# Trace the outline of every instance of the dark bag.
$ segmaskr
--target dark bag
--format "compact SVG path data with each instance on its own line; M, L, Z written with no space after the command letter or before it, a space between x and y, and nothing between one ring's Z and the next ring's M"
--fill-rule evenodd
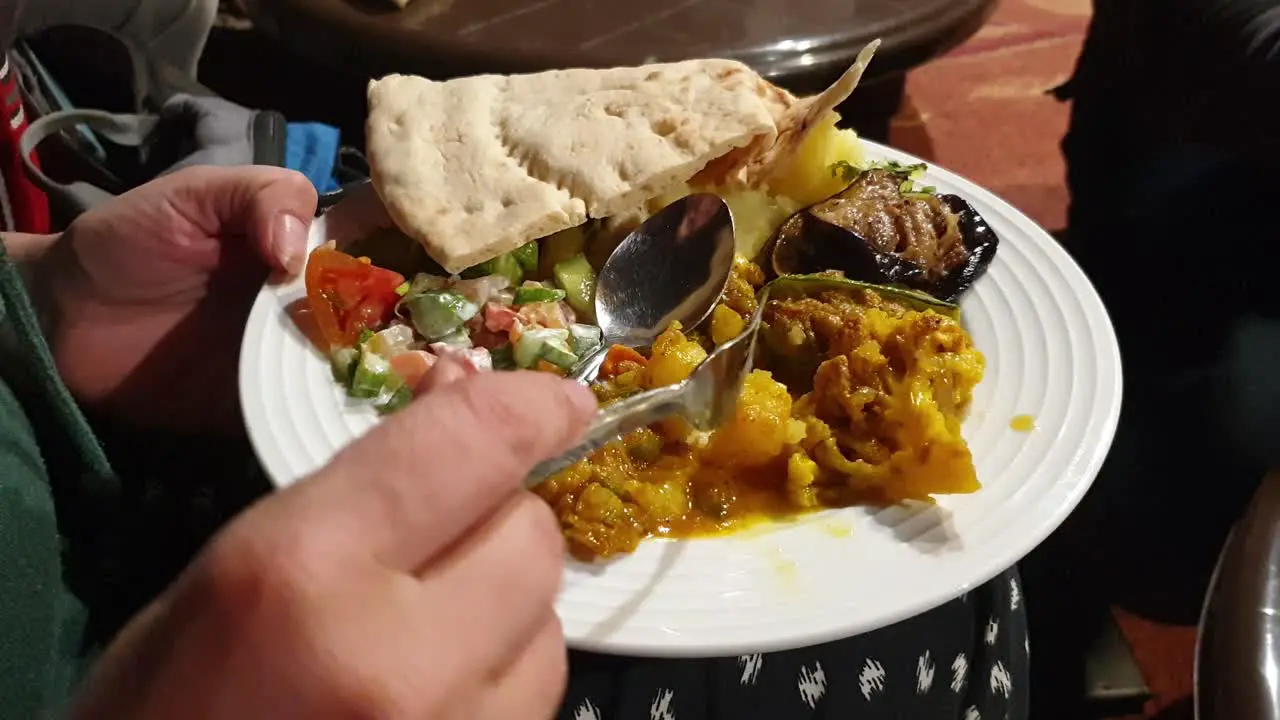
M192 165L285 165L286 119L278 112L246 108L226 100L175 69L159 61L135 43L107 31L78 26L60 26L18 44L13 54L34 119L19 141L29 178L49 196L53 217L66 223L88 208L164 174ZM42 168L30 162L31 151L38 149Z

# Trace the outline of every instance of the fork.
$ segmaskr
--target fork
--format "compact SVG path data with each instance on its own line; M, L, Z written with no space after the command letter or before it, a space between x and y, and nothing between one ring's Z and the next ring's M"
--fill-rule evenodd
M526 478L526 487L533 487L552 475L587 457L618 437L674 415L683 416L696 429L704 432L714 430L734 413L744 380L751 369L756 339L768 293L768 288L758 298L758 307L741 333L714 351L683 381L674 385L648 390L602 408L577 446L537 465Z

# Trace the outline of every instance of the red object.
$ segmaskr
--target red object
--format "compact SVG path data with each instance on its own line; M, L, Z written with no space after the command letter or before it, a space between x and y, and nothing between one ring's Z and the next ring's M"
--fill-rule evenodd
M19 150L19 141L28 124L17 73L12 70L7 53L0 67L0 102L3 106L4 123L0 125L0 178L3 182L0 192L0 223L4 230L40 234L49 233L51 224L48 198L28 177ZM32 161L39 166L34 150Z
M308 304L322 335L332 348L355 346L363 330L377 330L389 321L400 296L395 291L404 281L403 275L374 266L365 258L357 258L337 250L321 247L312 252L308 260L305 275Z

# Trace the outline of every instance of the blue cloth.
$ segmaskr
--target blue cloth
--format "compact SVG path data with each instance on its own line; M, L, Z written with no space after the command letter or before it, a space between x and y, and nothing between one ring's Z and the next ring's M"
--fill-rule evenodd
M335 127L319 123L307 123L293 122L287 124L285 161L287 167L302 173L313 183L319 193L329 192L337 189L339 184L334 174L339 145L339 130Z

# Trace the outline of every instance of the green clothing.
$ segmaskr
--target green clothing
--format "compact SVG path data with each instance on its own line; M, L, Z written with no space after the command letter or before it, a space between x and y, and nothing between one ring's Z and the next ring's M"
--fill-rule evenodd
M16 269L0 249L0 316L15 346L24 346L23 358L6 357L0 384L0 708L13 718L42 718L60 715L85 659L91 655L86 644L84 606L72 591L63 560L72 558L60 535L49 468L37 439L37 431L5 379L25 378L24 386L40 397L39 407L52 423L46 428L51 446L59 448L54 468L74 468L87 478L95 474L109 487L113 485L107 460L55 374ZM61 443L51 440L61 434Z
M7 257L0 242L0 326L7 347L0 348L0 716L19 718L53 718L64 713L74 688L97 653L129 619L169 583L207 536L264 489L261 482L249 485L217 479L251 477L252 456L246 447L204 442L200 448L152 433L138 439L100 427L97 434L60 380L17 269ZM200 483L202 471L209 472L216 491ZM122 472L118 477L105 449L109 446Z
M68 694L78 665L76 648L83 625L83 609L63 580L53 500L44 465L30 425L9 388L0 383L0 705L15 718L46 718Z
M75 685L94 656L131 617L172 581L209 536L270 487L245 438L191 437L154 432L138 435L84 417L59 379L15 267L6 259L0 242L0 334L9 333L10 353L0 346L0 718L47 718L61 715Z

